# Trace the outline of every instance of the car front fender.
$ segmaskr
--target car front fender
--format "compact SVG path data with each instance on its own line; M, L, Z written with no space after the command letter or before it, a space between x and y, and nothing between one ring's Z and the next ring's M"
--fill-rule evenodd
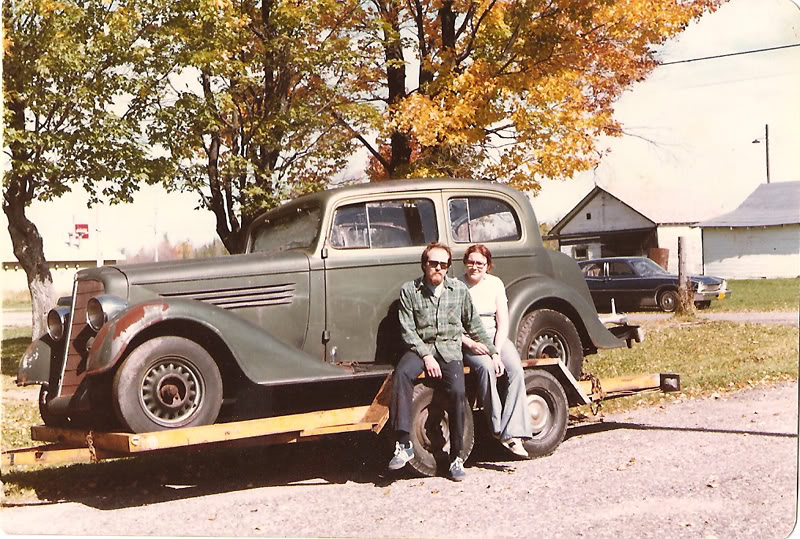
M202 340L202 333L212 334L224 344L246 377L258 384L267 385L346 378L352 376L352 371L316 359L300 350L281 341L261 328L226 310L197 301L171 298L167 300L153 300L133 305L120 313L102 327L94 339L87 361L87 374L94 375L106 372L118 363L135 338L148 329L167 322L187 322L200 329L196 337Z
M23 354L19 364L16 385L21 386L48 383L50 379L51 366L56 367L61 364L59 358L63 353L63 345L52 340L46 333L44 336L32 342Z

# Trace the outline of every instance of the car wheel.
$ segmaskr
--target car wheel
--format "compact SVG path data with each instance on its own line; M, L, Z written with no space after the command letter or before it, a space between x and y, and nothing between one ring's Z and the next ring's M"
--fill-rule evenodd
M50 412L48 408L48 403L51 397L50 396L49 383L43 383L40 387L38 402L39 412L43 422L47 426L54 427L69 426L69 418L64 415L57 415Z
M135 348L118 369L113 381L112 390L114 408L119 420L133 432L149 432L181 427L197 426L211 424L216 420L222 401L222 380L216 364L206 350L193 341L181 337L167 336L152 339Z
M531 457L539 457L548 455L554 451L564 439L568 422L568 402L563 387L553 375L541 369L525 371L525 380L528 410L531 420L533 435L532 439L523 441L523 445Z
M446 410L446 396L443 391L435 391L434 388L423 383L419 383L415 387L412 398L412 423L410 438L413 444L414 456L409 465L416 471L425 476L440 475L449 468L450 435L448 414ZM464 407L464 422L462 451L460 455L463 460L467 460L473 449L475 436L472 410L465 398Z
M522 359L549 358L558 359L563 363L576 379L580 378L584 359L582 345L578 332L571 320L559 312L547 309L540 309L529 313L523 318L516 340L517 349Z
M705 300L703 301L699 301L695 303L696 307L699 309L706 309L710 307L711 305L711 301L709 300Z
M661 310L665 312L674 312L676 308L679 301L679 297L677 291L671 290L667 290L660 293L658 300L658 304Z

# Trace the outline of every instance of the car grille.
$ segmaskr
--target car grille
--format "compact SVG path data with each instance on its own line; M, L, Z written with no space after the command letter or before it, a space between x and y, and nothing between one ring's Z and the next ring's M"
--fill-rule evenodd
M719 284L713 284L705 285L703 289L705 291L716 291L720 290L720 288L721 284L717 283Z
M104 292L104 286L102 282L94 280L78 280L74 284L70 321L66 337L68 344L66 348L58 389L57 396L70 396L74 394L85 376L88 353L87 345L90 338L94 336L94 332L88 325L86 321L86 308L89 299Z

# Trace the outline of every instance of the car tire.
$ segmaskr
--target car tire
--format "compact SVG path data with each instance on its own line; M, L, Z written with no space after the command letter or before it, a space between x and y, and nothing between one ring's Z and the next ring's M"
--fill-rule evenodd
M218 367L205 349L189 339L172 336L153 338L136 347L120 366L114 377L112 387L112 399L115 412L120 422L131 431L137 433L211 424L216 420L222 403L222 380Z
M555 377L543 369L534 369L525 371L525 382L528 410L533 428L533 439L523 441L523 446L531 457L541 457L551 454L561 443L565 436L568 423L568 402L564 389Z
M567 368L576 379L580 377L584 360L582 344L577 330L571 320L562 313L548 309L539 309L529 313L523 317L516 341L517 350L523 360L543 357L556 358L565 364Z
M38 401L39 412L44 425L52 427L61 427L69 425L69 418L65 415L57 415L50 412L48 408L48 404L50 397L49 383L41 383Z
M709 300L703 300L705 301L701 301L695 302L696 307L699 309L706 309L710 307L711 305L711 301Z
M680 300L679 296L677 291L673 290L665 290L660 293L658 297L658 303L659 307L662 311L670 313L675 311Z
M413 444L414 456L408 463L413 470L424 476L443 475L449 468L450 461L449 454L449 420L445 401L447 397L443 391L435 391L433 387L423 382L416 385L412 397L412 423L410 437ZM475 436L474 423L472 410L465 396L464 409L464 419L463 442L461 457L465 462L471 453L474 446Z

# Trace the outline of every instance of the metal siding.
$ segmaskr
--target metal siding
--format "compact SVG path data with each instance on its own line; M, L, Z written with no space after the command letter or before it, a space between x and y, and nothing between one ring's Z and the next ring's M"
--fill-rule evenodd
M668 271L678 275L678 239L681 235L686 237L686 241L688 253L687 264L687 271L691 274L702 274L703 250L701 229L687 226L662 225L657 228L657 237L658 247L669 249Z
M720 229L704 229L704 240L705 273L732 279L795 277L800 276L800 225L777 227Z

